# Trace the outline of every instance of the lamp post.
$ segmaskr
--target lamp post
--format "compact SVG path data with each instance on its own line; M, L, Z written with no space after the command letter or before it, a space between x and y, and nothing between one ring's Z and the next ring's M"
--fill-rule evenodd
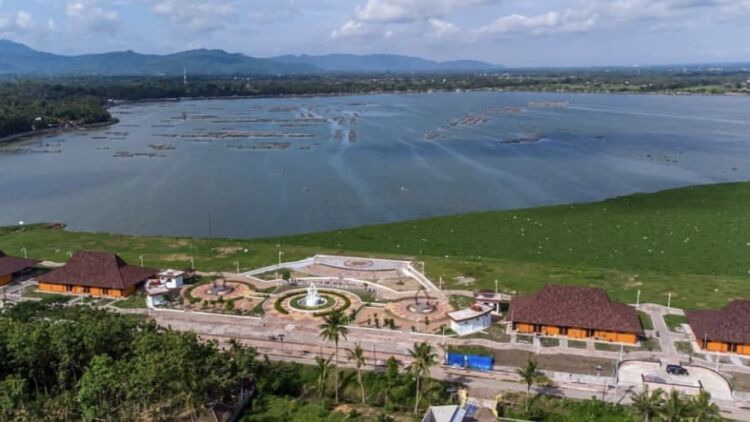
M497 297L498 291L498 280L496 279L494 280L495 288L495 294Z
M236 273L239 274L240 272L240 268L239 263L240 265L239 261L234 261L235 269L236 269Z
M281 259L284 253L283 251L279 251L278 254L278 265L281 266Z
M22 247L21 249L21 253L22 252L25 259L28 258L27 249L26 247Z
M671 290L668 294L667 312L669 312L671 309L671 301L672 293Z
M637 291L636 304L636 308L639 308L641 292L639 288Z
M191 266L191 270L195 271L195 267L194 258L190 257L192 258L189 258L189 259Z
M138 258L140 262L140 266L143 267L144 265L144 259L143 255L140 255Z

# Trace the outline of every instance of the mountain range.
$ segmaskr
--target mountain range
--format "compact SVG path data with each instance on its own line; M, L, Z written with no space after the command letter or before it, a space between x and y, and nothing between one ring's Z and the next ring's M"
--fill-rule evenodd
M164 55L144 54L129 51L69 56L37 51L25 45L6 40L0 40L0 75L71 76L177 76L186 71L191 75L274 75L332 73L367 73L452 72L469 72L499 70L502 66L476 61L466 60L439 62L415 57L383 54L369 55L358 55L342 54L315 56L304 55L298 56L287 55L270 58L257 58L221 50L198 49Z

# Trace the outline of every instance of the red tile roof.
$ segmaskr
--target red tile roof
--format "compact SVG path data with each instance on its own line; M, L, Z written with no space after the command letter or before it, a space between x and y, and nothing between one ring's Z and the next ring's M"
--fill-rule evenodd
M26 269L35 267L38 263L38 261L29 259L19 258L8 256L2 251L0 249L0 277L10 275L17 273Z
M723 308L716 310L686 311L686 316L693 332L699 342L705 340L741 344L750 344L750 300L734 300Z
M509 312L509 316L513 322L536 324L619 332L642 334L642 328L635 309L627 305L610 301L604 289L597 288L557 285L546 285L538 294L514 297L511 301Z
M57 284L74 285L115 289L124 289L137 284L156 274L158 270L129 265L118 256L114 254L101 252L79 251L73 255L66 265L39 277L40 282Z

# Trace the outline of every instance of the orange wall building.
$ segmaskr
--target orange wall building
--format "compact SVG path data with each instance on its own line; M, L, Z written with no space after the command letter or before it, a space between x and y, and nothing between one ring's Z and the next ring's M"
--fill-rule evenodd
M521 333L536 333L549 336L565 336L576 339L594 338L598 340L623 343L636 343L644 334L635 309L627 305L610 301L603 289L560 285L546 285L538 294L514 297L511 302L508 314L514 329Z
M696 338L697 344L704 350L715 352L723 352L736 353L744 355L750 355L750 300L735 300L723 308L716 310L690 311L686 312L688 322Z
M35 267L39 261L22 258L19 258L8 256L2 251L0 251L0 286L8 285L12 281L14 276L20 273Z
M156 274L156 270L130 265L113 253L81 251L75 254L65 266L38 277L38 290L57 293L66 293L110 297L125 297L134 293L139 285Z

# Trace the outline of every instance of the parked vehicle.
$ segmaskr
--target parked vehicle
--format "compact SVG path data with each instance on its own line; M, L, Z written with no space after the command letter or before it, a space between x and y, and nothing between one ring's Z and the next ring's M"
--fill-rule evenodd
M684 376L688 375L688 370L685 368L679 365L669 364L666 368L667 373L673 375L677 375Z

